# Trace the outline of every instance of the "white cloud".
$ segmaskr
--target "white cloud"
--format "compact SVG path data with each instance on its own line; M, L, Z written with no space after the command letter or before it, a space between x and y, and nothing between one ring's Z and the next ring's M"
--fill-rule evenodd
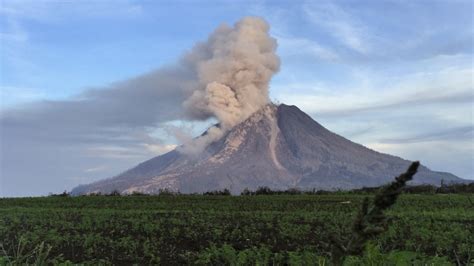
M178 146L174 144L150 144L144 143L143 146L149 151L155 155L160 155L175 149Z
M340 41L349 48L360 53L365 54L370 51L371 47L368 37L368 31L367 27L350 14L340 7L331 2L318 1L314 3L307 3L303 8L304 11L309 21L313 23L316 27L320 27Z
M452 135L443 135L443 139L433 139L429 142L412 141L408 144L402 140L414 140L418 137L473 125L473 85L472 55L428 57L441 53L438 46L450 46L449 42L431 38L440 33L438 28L423 35L416 26L407 39L405 28L394 28L402 33L403 37L385 34L386 40L378 39L375 24L384 20L382 12L371 16L370 23L365 23L352 9L318 1L303 7L277 8L267 6L259 12L271 21L272 33L279 41L279 50L283 59L283 68L278 78L290 82L272 84L272 97L284 103L296 104L330 129L374 149L412 159L420 159L433 169L451 171L464 177L472 177L473 142L465 138L454 140ZM175 139L166 141L157 139L158 134L152 134L147 126L161 126L154 123L164 118L177 120L175 100L167 100L167 94L157 95L151 92L157 82L164 78L177 79L166 72L160 78L132 84L133 90L123 89L119 94L104 90L82 96L97 102L97 106L84 101L84 109L78 105L81 100L48 102L55 111L49 116L40 115L40 107L30 114L18 113L18 117L31 116L27 125L11 132L11 136L19 137L18 141L6 141L2 144L19 157L7 156L24 160L26 156L33 166L27 169L46 169L50 184L44 181L43 187L54 186L57 181L84 172L80 179L88 182L116 174L134 164L167 151L184 140L174 133ZM0 14L10 20L0 31L2 43L2 58L9 52L12 62L24 77L32 76L33 68L27 55L33 53L30 43L35 35L29 34L26 22L59 23L72 19L79 21L86 19L135 19L146 15L141 6L133 1L3 1L0 7ZM33 88L21 91L11 87L0 92L0 98L6 93L15 95L19 102L40 97ZM75 147L51 149L51 142L64 142ZM28 180L32 174L25 169L14 169ZM145 100L122 106L122 102L132 98ZM22 179L16 178L9 188L21 187ZM201 125L193 129L193 135L201 133L207 126ZM301 21L308 20L314 29L307 30ZM455 55L462 54L464 50L453 47ZM294 55L303 60L284 61ZM163 87L174 87L169 80ZM19 154L19 147L29 154ZM41 145L32 141L33 135ZM78 183L70 182L68 189ZM452 33L464 30L453 28ZM65 115L71 106L70 117ZM3 170L14 163L6 163ZM160 132L164 137L171 132ZM118 123L126 128L116 128ZM63 166L71 169L55 169ZM110 166L100 170L101 165ZM316 69L307 69L308 64ZM328 66L332 70L323 72ZM177 92L172 88L168 93ZM171 96L180 99L180 95Z
M114 19L131 19L142 18L144 14L142 6L133 1L123 0L113 1L65 1L43 0L18 0L14 1L1 1L0 8L0 15L3 21L0 30L1 56L2 60L0 61L1 67L7 69L20 79L24 81L33 78L40 68L31 59L31 54L37 53L37 44L30 36L32 35L26 25L37 22L48 24L59 24L67 20Z
M474 85L473 81L474 71L471 64L471 56L437 56L406 65L399 65L396 70L384 71L367 68L363 71L356 68L352 69L354 79L345 81L336 85L326 82L325 78L316 76L313 82L298 81L291 83L283 83L273 84L274 96L277 100L289 104L295 104L329 129L354 141L368 146L376 150L409 159L417 159L436 170L449 171L462 177L473 178L472 163L468 163L474 155L473 143L474 113Z
M84 172L88 173L95 172L100 172L106 170L108 167L105 165L101 165L97 166L85 169Z
M42 0L18 0L16 1L3 1L0 7L0 14L12 18L20 20L34 20L46 22L57 22L63 19L96 18L100 17L105 18L131 18L139 16L143 14L143 10L142 6L134 1L125 0L111 1L64 1Z
M88 147L85 152L87 156L99 158L116 159L126 159L141 158L144 156L144 152L141 150L134 149L131 147L118 146L114 146L108 145L110 146L101 145L103 146Z
M279 47L278 52L284 57L295 55L309 55L318 59L330 61L338 60L340 56L331 49L331 48L323 46L316 42L309 39L288 36L278 35L273 36L277 38Z
M474 161L474 143L472 140L468 141L460 141L456 142L451 140L437 140L439 141L412 143L389 143L369 142L364 144L375 150L386 153L399 156L409 160L420 160L422 164L426 165L430 168L434 170L454 173L464 178L470 179L474 179L474 164L471 163Z
M294 103L300 106L305 110L309 112L323 114L345 114L353 112L367 111L384 108L393 107L407 103L428 104L436 104L453 102L457 100L462 101L472 101L473 80L474 70L469 67L447 67L436 71L434 70L429 72L421 71L416 73L400 76L395 79L388 77L375 74L361 78L360 82L356 84L349 84L344 89L334 88L327 84L314 86L313 93L306 95L293 93L297 89L301 90L303 86L312 87L312 84L277 84L273 87L284 92L276 94L277 99L284 100L289 103ZM372 80L372 84L366 80ZM386 81L379 81L382 79L386 79Z
M34 88L17 87L11 86L0 86L0 112L4 108L12 107L12 106L41 99L46 98L45 94Z

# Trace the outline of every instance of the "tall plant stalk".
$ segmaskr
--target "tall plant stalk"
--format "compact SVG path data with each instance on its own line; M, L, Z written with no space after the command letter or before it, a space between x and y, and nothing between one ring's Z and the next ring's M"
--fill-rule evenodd
M352 234L348 241L344 244L344 242L334 236L332 238L332 261L334 265L342 265L345 257L352 255L362 255L365 246L367 242L387 230L388 225L387 218L384 212L394 204L401 193L407 182L411 180L416 173L420 164L417 160L409 166L406 172L400 175L391 183L383 187L374 197L372 204L370 204L370 199L365 197L353 224Z

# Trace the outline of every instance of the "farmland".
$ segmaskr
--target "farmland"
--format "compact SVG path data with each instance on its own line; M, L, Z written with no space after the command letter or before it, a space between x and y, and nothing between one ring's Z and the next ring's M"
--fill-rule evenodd
M227 196L212 195L110 196L50 197L0 199L0 263L17 262L33 263L39 259L51 263L156 264L253 264L328 265L331 254L331 238L335 236L343 239L351 234L352 222L365 195L352 193L335 193L326 195L283 195ZM431 195L403 194L387 214L390 219L388 230L375 239L369 244L364 257L348 257L344 264L386 263L400 261L409 261L421 264L430 263L437 265L454 264L467 264L474 259L474 210L472 194L441 194Z

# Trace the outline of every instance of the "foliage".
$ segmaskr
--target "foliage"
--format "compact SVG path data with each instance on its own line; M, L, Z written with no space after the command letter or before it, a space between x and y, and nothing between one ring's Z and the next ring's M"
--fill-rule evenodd
M445 184L442 182L441 186L436 189L436 193L474 193L474 182L466 183L461 183Z
M297 188L292 188L285 190L274 190L268 187L260 187L254 191L247 189L243 190L240 195L244 196L267 195L300 195L304 194L309 195L317 195L340 194L376 194L386 186L380 186L378 187L365 187L346 191L336 190L331 191L314 189L310 190L300 190ZM440 186L435 186L426 184L416 185L405 185L400 191L405 194L470 194L474 193L474 182L466 183L456 183L446 184L442 182Z
M217 190L215 191L210 191L203 193L203 195L210 196L215 196L219 195L223 196L227 196L231 195L231 193L229 189L225 189L221 191Z
M51 193L48 195L51 197L69 197L70 195L66 190L65 191L59 194L55 194Z
M253 247L241 250L237 250L230 245L225 244L220 247L212 246L199 253L198 258L194 263L198 265L322 265L329 265L327 259L323 257L315 255L313 252L304 250L293 251L273 252L267 246Z
M365 248L364 256L350 256L345 259L343 265L346 266L356 266L363 265L374 266L383 265L387 266L394 265L442 265L446 266L455 265L445 257L440 257L436 256L432 257L428 257L418 253L409 251L392 251L387 254L382 254L377 246L369 243Z
M251 264L266 260L277 264L300 265L319 265L308 261L319 261L326 266L332 250L325 244L333 234L342 239L351 234L351 222L367 194L341 193L332 194L264 195L243 197L188 195L129 196L111 197L107 196L77 197L0 198L0 239L4 252L0 250L0 265L14 258L20 242L23 247L23 254L29 254L43 243L43 248L40 254L49 249L46 260L71 263L130 265L135 263L141 265L154 264L193 264L208 258L212 260L234 255ZM411 254L419 260L428 262L441 259L457 264L466 265L474 259L474 207L469 200L471 194L402 194L395 204L386 213L391 225L388 230L371 241L385 261ZM367 251L363 256L347 257L351 260L368 259ZM28 264L34 264L37 254L29 258Z
M378 235L387 230L387 218L384 212L394 204L401 193L407 182L411 180L416 173L419 166L419 162L413 162L409 167L406 172L395 178L393 182L381 188L379 192L375 196L373 200L373 206L369 207L369 198L365 197L363 202L354 222L351 237L345 244L335 236L330 236L333 243L332 259L334 264L338 265L342 264L343 258L348 255L361 255L367 242Z
M12 251L11 255L7 253L3 245L4 244L0 244L0 265L40 265L53 264L58 262L67 263L62 257L62 255L58 255L54 257L51 257L50 254L52 247L49 245L45 245L43 241L37 245L30 250L27 250L26 239L22 237L20 237L17 245Z
M170 190L166 188L164 189L159 189L159 191L158 195L165 196L174 196L182 194L179 191L177 192Z

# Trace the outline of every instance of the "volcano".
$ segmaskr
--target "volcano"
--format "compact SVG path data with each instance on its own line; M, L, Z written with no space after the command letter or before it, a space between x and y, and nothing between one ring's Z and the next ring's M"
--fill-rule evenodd
M179 148L144 162L118 176L86 185L81 185L72 190L72 194L109 193L115 190L125 194L136 192L155 194L161 190L178 191L182 193L199 193L210 191L228 189L235 195L246 189L253 190L264 186L277 190L283 190L294 188L302 190L319 189L329 190L379 186L391 181L393 177L406 170L410 162L404 159L372 150L329 131L295 106L269 104L229 131L218 140L210 144L199 154L190 155L180 152ZM426 184L439 185L442 180L449 182L459 182L463 180L450 173L433 171L422 165L411 184Z

